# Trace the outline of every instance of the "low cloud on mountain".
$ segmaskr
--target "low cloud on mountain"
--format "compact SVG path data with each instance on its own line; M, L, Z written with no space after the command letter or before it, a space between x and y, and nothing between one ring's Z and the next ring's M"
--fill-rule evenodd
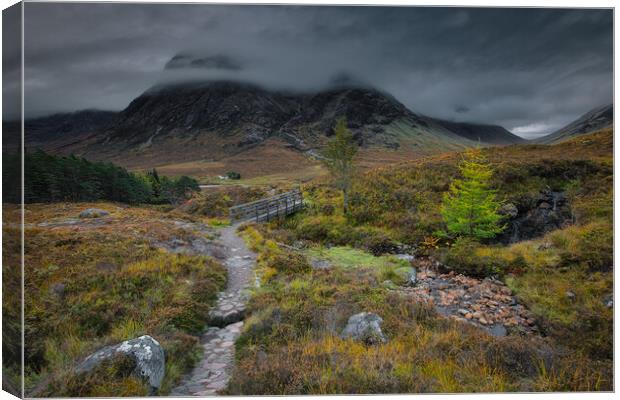
M412 110L440 118L497 124L530 137L550 132L595 106L612 102L612 12L607 10L440 8L263 6L27 3L25 7L26 28L26 114L31 116L88 108L119 110L150 86L160 82L194 79L227 79L252 81L271 88L300 91L322 89L339 77L354 77L355 82L367 82L392 94ZM172 60L180 54L190 58ZM15 116L17 110L8 110L8 115Z

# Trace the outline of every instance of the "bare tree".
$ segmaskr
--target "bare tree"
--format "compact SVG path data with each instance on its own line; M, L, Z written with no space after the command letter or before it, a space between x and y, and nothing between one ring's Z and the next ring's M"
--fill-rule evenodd
M323 154L325 158L325 163L335 181L335 185L343 192L344 199L343 206L344 213L346 214L348 210L348 199L349 191L354 170L353 159L359 149L354 141L352 132L347 127L346 120L342 118L337 121L335 129L335 135L327 144Z

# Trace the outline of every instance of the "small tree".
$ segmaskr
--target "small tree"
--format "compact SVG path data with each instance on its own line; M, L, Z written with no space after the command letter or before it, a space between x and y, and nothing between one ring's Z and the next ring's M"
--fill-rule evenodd
M348 209L348 195L354 170L353 159L358 150L356 144L353 139L353 135L347 127L345 118L341 118L337 122L334 130L336 135L328 142L324 151L325 163L335 181L336 187L342 190L344 198L343 207L345 215Z
M491 238L502 232L505 226L501 224L502 216L497 212L501 205L496 198L496 190L491 189L489 184L493 171L491 167L479 149L472 149L467 151L458 167L463 179L454 179L448 191L444 196L443 205L441 212L449 232L458 235L476 239L482 239Z

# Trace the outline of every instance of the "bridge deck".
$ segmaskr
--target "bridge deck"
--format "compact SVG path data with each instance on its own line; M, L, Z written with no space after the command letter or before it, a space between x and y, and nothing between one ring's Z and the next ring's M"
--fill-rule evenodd
M291 214L303 208L303 196L299 188L291 191L267 198L252 202L231 207L229 210L230 219L235 222L241 221L254 220L258 222L268 221L274 218L281 218Z

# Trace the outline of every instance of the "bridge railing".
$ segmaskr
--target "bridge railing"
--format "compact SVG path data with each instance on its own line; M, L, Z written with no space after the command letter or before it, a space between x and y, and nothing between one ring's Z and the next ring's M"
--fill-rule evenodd
M234 206L229 209L229 214L231 221L236 222L240 221L253 220L257 222L269 221L274 218L281 218L293 213L303 208L303 195L299 188L294 190L263 199L247 203Z

